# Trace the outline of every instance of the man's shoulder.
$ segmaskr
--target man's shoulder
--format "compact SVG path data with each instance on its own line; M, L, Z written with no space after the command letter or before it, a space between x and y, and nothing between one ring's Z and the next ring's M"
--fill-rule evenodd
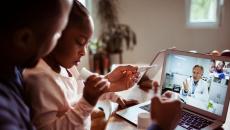
M52 75L48 72L40 69L36 69L32 70L24 70L23 73L23 78L24 82L30 83L31 82L33 84L44 82L44 81L52 79Z
M51 78L52 71L48 65L41 59L40 60L36 67L35 68L25 69L24 69L22 74L23 74L24 81L25 80L33 80L37 81L39 80L43 80L47 78Z
M38 70L27 70L23 72L23 81L25 90L25 94L28 95L28 94L33 96L37 95L37 96L41 94L48 94L53 93L53 91L58 89L56 79L58 79L58 77L52 73L51 73L48 71L41 70L37 69Z
M27 109L26 109L27 107L23 105L22 100L20 95L16 95L16 93L13 93L11 90L10 86L7 84L0 82L0 119L1 117L0 124L0 129L9 130L19 130L22 124L24 129L28 123L28 125L29 126L30 125L28 116L29 117ZM22 116L28 118L28 120L22 118ZM32 130L32 125L31 128Z
M0 82L0 105L6 105L11 106L9 105L15 104L18 98L22 98L21 97L20 95L17 95L17 93L13 92L12 91L10 84L9 85L4 83ZM10 108L14 109L13 107Z

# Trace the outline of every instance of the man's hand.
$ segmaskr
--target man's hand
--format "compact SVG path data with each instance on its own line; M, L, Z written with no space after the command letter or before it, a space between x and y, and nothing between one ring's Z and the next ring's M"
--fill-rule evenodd
M100 96L104 93L108 91L108 86L109 88L110 84L107 79L104 78L100 76L96 75L93 75L91 76L86 80L85 85L83 92L83 96L88 102L89 103L93 106L95 106Z
M162 130L171 130L175 128L181 117L181 112L182 110L180 101L175 98L176 96L172 93L174 92L168 92L162 97L158 97L156 96L152 98L151 103L151 116L154 122L155 121L157 123Z
M183 87L185 91L188 91L189 87L188 82L186 79L183 83Z
M136 83L139 76L139 72L137 72L137 67L131 66L132 65L128 65L126 66L120 66L118 67L107 75L106 74L106 78L110 81L111 85L110 86L109 91L114 92L125 90L129 89L131 87Z

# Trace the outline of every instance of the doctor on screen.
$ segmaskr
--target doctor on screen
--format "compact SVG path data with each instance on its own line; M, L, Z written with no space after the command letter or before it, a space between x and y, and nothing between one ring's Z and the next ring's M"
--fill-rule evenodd
M186 79L183 83L182 87L181 92L180 92L182 96L189 96L199 99L203 101L207 101L209 98L208 89L208 85L206 81L202 80L202 76L204 71L203 67L200 65L195 65L192 70L193 75L192 76L192 77Z

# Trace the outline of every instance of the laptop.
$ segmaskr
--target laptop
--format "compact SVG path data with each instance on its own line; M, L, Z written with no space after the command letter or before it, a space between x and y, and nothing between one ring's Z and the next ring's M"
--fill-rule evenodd
M197 53L187 52L176 50L168 50L164 52L164 57L160 83L160 93L163 93L168 90L178 93L183 107L182 117L176 129L214 129L220 127L225 122L230 98L230 82L229 84L230 71L228 67L230 66L230 58L228 57L214 56ZM139 113L147 112L148 114L150 111L150 100L145 102L125 109L116 112L116 114L137 126L137 118ZM203 84L203 89L198 90L192 93L187 95L182 93L183 89L183 83L187 80L192 78L193 73L192 70L195 65L203 66L203 71L202 78L198 82L198 84L202 82ZM213 70L213 63L218 63L220 62L225 64L221 71ZM145 72L147 76L152 74L151 69L150 69Z

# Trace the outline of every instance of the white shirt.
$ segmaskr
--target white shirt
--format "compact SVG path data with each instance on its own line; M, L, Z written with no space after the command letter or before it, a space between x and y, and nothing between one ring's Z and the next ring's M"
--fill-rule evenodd
M196 85L194 82L193 77L189 78L186 79L188 83L189 87L187 92L185 92L183 86L180 93L184 96L190 96L194 97L203 101L208 101L209 99L208 86L207 82L201 79L200 79Z
M24 71L23 75L25 80L25 96L28 103L31 108L32 120L37 129L42 130L84 130L86 126L87 119L92 112L93 108L82 96L84 86L83 81L80 76L75 66L70 69L69 70L73 76L72 77L68 77L64 68L61 68L61 72L59 74L52 70L48 64L41 59L36 67L36 68ZM113 93L108 93L103 95L100 99L104 98L105 99L110 99L116 102L118 96Z

